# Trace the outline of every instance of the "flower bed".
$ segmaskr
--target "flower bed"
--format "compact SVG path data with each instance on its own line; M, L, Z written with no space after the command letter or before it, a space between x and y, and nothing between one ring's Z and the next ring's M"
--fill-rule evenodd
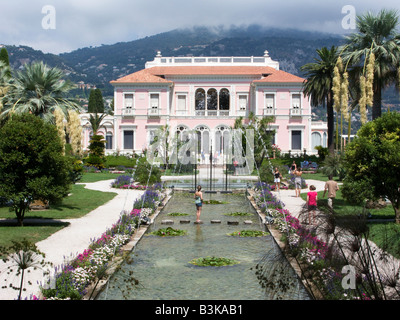
M316 235L314 231L303 226L298 219L292 216L289 211L279 206L273 208L274 199L270 199L270 190L268 185L264 184L257 184L255 190L255 194L254 198L256 205L273 221L274 227L281 233L281 239L286 245L285 250L293 257L297 260L302 271L302 276L306 277L310 283L317 287L322 294L324 299L357 299L366 300L370 299L368 295L361 290L347 289L343 289L342 281L344 276L342 269L347 263L344 259ZM356 281L359 287L364 289L370 286L365 276L356 273ZM265 206L265 198L269 198L270 206Z
M130 241L133 234L140 224L145 224L149 221L149 217L156 209L155 203L159 203L162 197L161 191L152 188L147 190L143 196L147 200L151 199L151 201L141 201L142 205L140 208L135 207L129 212L123 212L117 222L97 239L92 241L88 248L78 255L71 261L59 268L55 268L55 278L50 280L41 287L41 292L44 299L65 299L80 300L87 292L88 286L96 281L104 277L112 259L118 255L122 246Z

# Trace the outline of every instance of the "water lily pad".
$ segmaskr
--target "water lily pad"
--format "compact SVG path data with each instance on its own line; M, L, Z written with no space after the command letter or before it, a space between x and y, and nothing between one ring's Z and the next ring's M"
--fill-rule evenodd
M253 216L253 214L252 213L244 212L233 212L229 213L224 213L224 215L231 216Z
M203 257L191 260L189 263L193 264L193 265L205 267L208 266L217 267L234 265L239 263L241 262L231 259L222 257L208 256L207 257Z
M163 237L170 236L182 236L187 234L187 231L185 230L176 229L169 227L165 228L163 228L156 231L150 233L150 234Z
M216 200L212 200L212 199L210 200L203 200L203 204L227 204L228 202Z
M269 233L264 231L256 230L240 230L242 231L237 231L227 234L230 236L247 237L260 237L269 235Z

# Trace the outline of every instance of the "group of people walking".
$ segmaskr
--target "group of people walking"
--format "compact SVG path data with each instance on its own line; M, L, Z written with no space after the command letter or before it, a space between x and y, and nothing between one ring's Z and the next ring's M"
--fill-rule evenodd
M315 185L310 185L309 190L307 194L307 198L306 203L308 211L308 222L311 224L315 224L315 219L317 207L318 195ZM333 176L329 175L329 180L325 183L323 197L324 198L327 192L328 198L328 207L333 210L333 201L336 196L336 193L339 189L337 182L333 180ZM302 177L301 177L303 173L301 169L297 167L297 166L294 160L287 173L294 175L295 197L300 197L300 193L302 188ZM280 187L281 183L282 175L280 172L278 167L276 167L274 173L275 191L280 191Z

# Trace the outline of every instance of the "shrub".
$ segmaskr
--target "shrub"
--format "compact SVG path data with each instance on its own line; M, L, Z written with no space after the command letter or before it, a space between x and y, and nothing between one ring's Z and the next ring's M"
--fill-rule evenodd
M141 184L146 185L153 184L159 182L161 182L161 173L160 169L156 166L150 164L145 157L141 157L138 161L134 176L135 181L137 181Z

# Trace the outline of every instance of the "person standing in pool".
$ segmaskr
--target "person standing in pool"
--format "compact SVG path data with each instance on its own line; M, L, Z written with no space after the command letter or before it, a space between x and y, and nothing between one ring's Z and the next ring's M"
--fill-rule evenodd
M202 192L201 191L202 187L200 185L197 187L197 191L195 193L195 197L196 213L196 223L200 223L200 218L202 206L203 198Z

